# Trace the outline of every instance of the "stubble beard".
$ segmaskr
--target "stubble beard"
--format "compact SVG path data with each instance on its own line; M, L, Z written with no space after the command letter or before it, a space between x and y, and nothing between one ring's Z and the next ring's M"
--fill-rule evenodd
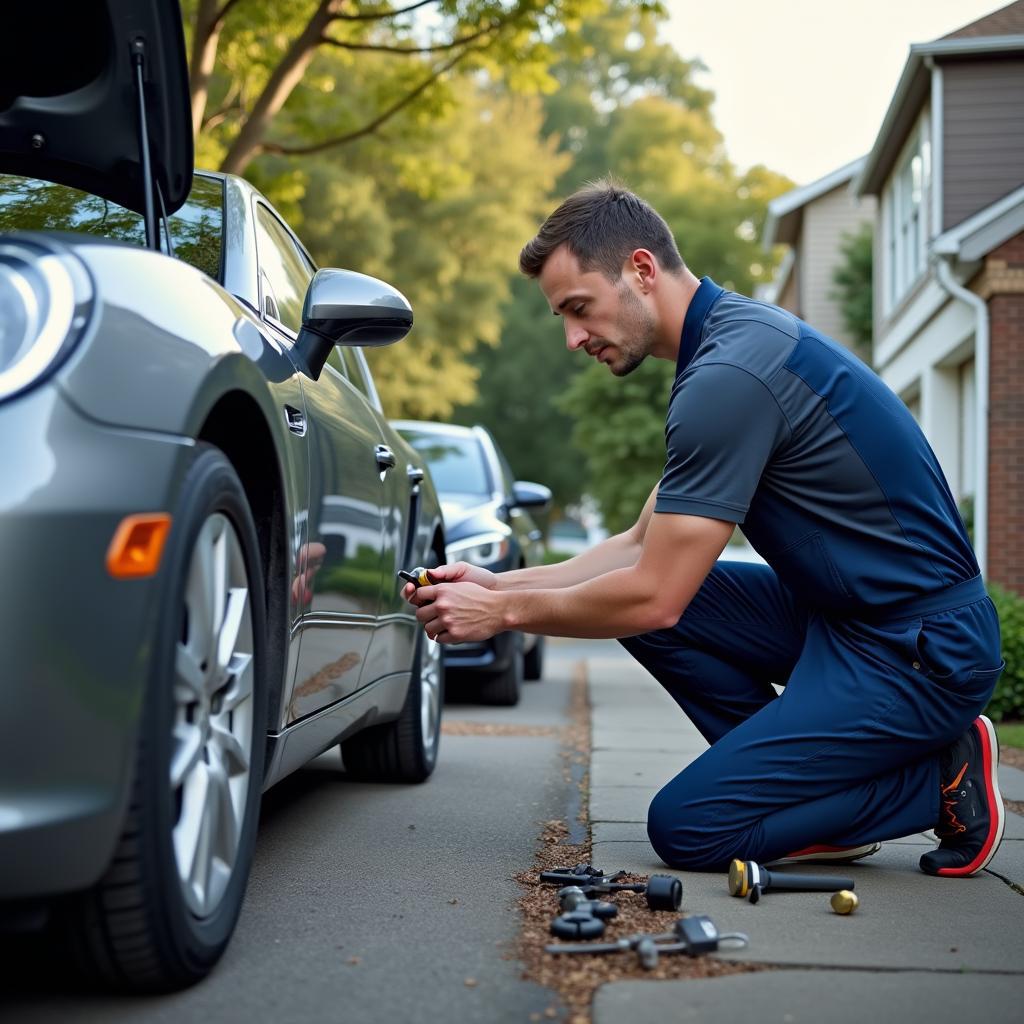
M619 365L609 364L609 368L616 377L625 377L637 369L651 351L655 338L655 321L641 301L625 282L620 281L618 288L620 303L620 313L617 325L617 331L622 339L617 345L623 361Z

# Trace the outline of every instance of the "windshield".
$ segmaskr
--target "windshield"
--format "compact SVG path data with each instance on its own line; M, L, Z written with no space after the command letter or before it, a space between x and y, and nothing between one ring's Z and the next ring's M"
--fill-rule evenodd
M10 175L0 175L0 231L29 230L74 232L98 236L145 247L144 220L139 214L91 194L43 180ZM221 180L195 175L188 201L169 221L175 256L197 268L216 280L221 280L221 247L223 212L223 192ZM160 231L161 246L165 235Z
M403 428L400 432L425 459L438 492L445 495L454 494L475 496L485 499L490 496L490 486L483 453L479 442L472 436L453 436Z

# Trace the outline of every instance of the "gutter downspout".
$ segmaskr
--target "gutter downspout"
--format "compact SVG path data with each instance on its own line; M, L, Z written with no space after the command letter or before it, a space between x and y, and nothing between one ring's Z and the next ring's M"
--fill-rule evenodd
M935 266L939 282L952 297L962 300L974 309L976 321L975 332L975 365L976 461L974 507L974 544L976 556L983 576L987 576L988 476L989 446L988 436L990 331L988 303L983 298L955 281L949 261L944 256L936 256Z

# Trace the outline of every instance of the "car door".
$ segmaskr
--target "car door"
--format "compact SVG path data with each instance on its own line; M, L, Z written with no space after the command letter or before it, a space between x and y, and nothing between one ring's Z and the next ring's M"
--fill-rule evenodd
M381 438L373 410L345 377L334 353L317 381L303 378L304 422L309 458L310 494L306 544L293 585L293 596L301 608L295 677L285 717L289 724L347 696L359 688L365 660L376 619L382 583L383 515L384 492L377 450ZM256 209L256 229L265 311L293 340L301 325L302 302L314 268L302 249L270 208L259 202Z
M369 368L360 348L342 347L335 351L344 364L347 378L364 397L375 413L381 446L395 457L395 464L382 473L382 485L384 489L382 567L382 587L375 630L364 668L363 683L389 675L408 671L412 662L415 643L419 630L411 608L402 598L397 572L401 568L411 568L421 508L421 485L424 475L423 469L406 461L403 451L405 447L393 432L384 415Z

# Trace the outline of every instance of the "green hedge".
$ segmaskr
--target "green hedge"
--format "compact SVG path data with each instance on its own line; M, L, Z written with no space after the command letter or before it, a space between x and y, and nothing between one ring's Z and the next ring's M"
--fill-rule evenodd
M1005 590L997 585L991 584L988 589L999 615L1001 631L1002 653L1006 666L986 711L987 715L994 721L1006 719L1024 719L1024 597Z

